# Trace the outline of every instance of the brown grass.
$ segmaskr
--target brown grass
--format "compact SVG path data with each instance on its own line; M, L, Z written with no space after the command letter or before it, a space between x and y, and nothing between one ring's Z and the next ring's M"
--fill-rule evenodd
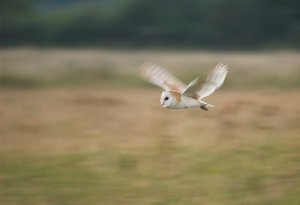
M71 150L97 150L108 146L128 148L132 147L141 148L155 145L156 141L166 138L170 139L179 146L196 147L200 148L207 147L223 146L219 141L227 141L239 143L247 143L269 137L264 135L282 134L287 137L295 137L294 133L299 132L300 114L300 108L298 104L300 97L299 93L294 91L287 92L273 91L252 92L242 91L236 91L218 92L207 100L217 106L208 112L204 112L199 109L173 110L162 109L159 104L160 90L130 89L114 90L86 87L88 88L61 88L24 91L7 89L1 89L0 106L0 112L1 150L14 149L33 152L53 153Z

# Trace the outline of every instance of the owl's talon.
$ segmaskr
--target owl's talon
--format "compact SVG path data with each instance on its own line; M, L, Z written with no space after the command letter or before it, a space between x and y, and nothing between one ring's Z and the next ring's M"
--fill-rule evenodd
M208 111L208 109L206 105L202 105L199 107L203 110Z

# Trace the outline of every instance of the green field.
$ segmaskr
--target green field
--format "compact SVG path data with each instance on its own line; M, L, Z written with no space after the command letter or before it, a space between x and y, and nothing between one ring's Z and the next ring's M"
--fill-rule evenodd
M65 50L7 49L0 52L0 204L11 205L83 204L116 205L120 204L129 205L184 205L188 204L219 205L270 205L300 205L300 101L299 85L300 55L296 52L230 53L147 51ZM231 70L223 89L205 100L217 106L206 113L199 109L177 110L162 109L159 104L160 89L143 82L136 74L139 66L147 59L168 68L185 81L191 80L199 74L203 76L218 62L228 63Z

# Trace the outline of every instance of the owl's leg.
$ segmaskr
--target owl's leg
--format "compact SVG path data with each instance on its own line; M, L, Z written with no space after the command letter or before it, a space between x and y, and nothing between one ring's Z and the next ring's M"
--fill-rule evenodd
M208 109L206 104L203 104L199 107L203 110L208 111Z
M200 101L200 108L203 110L208 111L208 107L214 107L214 105L209 104L201 100Z

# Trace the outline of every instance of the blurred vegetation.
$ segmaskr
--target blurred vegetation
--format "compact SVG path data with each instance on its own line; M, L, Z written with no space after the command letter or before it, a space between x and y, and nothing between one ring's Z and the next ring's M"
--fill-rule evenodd
M295 145L286 146L282 144L284 137L282 136L268 141L258 145L254 144L228 151L204 150L196 150L178 147L163 147L159 146L142 150L136 149L130 152L122 150L108 149L104 151L94 152L71 153L51 156L38 155L34 157L29 154L24 156L1 154L0 163L1 182L0 187L0 196L3 203L8 204L67 204L107 204L111 205L118 204L189 204L253 204L266 205L271 204L280 205L287 204L294 205L299 204L299 187L300 183L299 164L299 147Z
M82 69L71 69L63 72L54 74L50 77L46 75L27 75L11 72L0 72L0 88L20 88L24 89L39 88L63 86L92 86L90 85L100 86L107 85L117 87L134 87L138 86L155 88L156 87L136 75L121 73L112 69L88 69L90 70ZM242 89L259 89L263 88L272 89L300 89L300 72L296 71L284 77L280 77L277 75L261 75L249 76L245 75L239 76L234 76L226 80L223 89L233 89L237 90ZM183 74L183 80L187 83L193 79L195 75L192 78L190 74ZM200 72L201 75L204 81L206 76L206 72Z
M125 87L143 87L156 88L154 86L143 79L138 75L138 70L142 63L148 59L168 69L184 82L188 83L198 76L204 82L208 73L218 62L223 62L229 65L230 69L230 73L225 82L223 89L227 88L236 90L241 89L300 89L300 65L299 52L241 52L237 53L233 52L209 52L181 51L177 52L161 51L157 52L124 50L121 51L92 49L90 50L74 49L21 49L0 49L0 87L13 88L36 88L72 86L111 86L120 88Z
M26 75L18 73L6 71L7 72L0 72L0 87L7 88L20 88L24 89L39 88L51 87L62 86L84 86L97 85L124 86L134 86L138 85L149 86L149 84L144 81L137 76L127 75L113 70L105 69L91 69L87 70L83 69L71 69L63 72L55 73L50 76L44 75Z
M80 0L54 0L2 0L0 4L0 46L28 45L49 46L104 46L127 47L172 47L219 48L240 49L285 47L300 48L299 38L300 34L300 2L296 0L254 0L250 1L228 0L179 0L175 2L171 0Z

